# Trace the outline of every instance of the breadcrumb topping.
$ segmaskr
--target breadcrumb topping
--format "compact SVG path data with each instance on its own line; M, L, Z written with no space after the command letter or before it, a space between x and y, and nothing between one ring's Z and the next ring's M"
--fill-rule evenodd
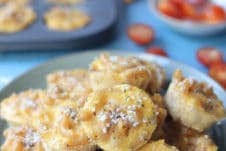
M30 148L34 147L34 145L40 141L40 137L38 133L33 131L30 127L27 131L27 132L24 138L23 143L25 144L26 148Z
M70 117L72 119L76 121L78 120L77 117L77 113L74 109L70 107L67 107L63 109L63 113Z

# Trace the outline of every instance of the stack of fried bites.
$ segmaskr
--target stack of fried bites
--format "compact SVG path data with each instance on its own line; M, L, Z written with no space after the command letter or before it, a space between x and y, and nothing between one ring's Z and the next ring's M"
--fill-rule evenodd
M1 102L1 117L9 123L9 128L4 131L5 141L1 148L1 151L92 151L101 149L105 151L210 151L217 151L217 147L209 137L203 132L214 123L224 117L224 107L211 88L205 83L201 83L189 78L185 78L179 70L174 73L167 91L164 96L159 93L163 88L166 78L165 72L159 65L133 57L113 56L106 54L102 54L91 63L89 69L76 69L64 71L58 71L47 75L47 88L36 90L31 89L17 94L13 94Z

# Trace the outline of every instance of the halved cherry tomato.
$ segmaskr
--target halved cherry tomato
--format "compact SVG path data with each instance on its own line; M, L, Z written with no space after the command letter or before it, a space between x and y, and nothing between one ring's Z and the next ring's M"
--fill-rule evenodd
M215 64L210 67L209 71L209 75L218 82L226 89L226 63L221 63L223 64Z
M176 18L178 19L182 18L182 14L181 14L179 6L175 3L172 2L168 0L160 0L158 3L158 8L160 12L170 17Z
M149 48L145 51L148 53L160 56L167 57L168 55L164 49L159 47L152 47L150 48Z
M180 17L184 19L191 19L195 18L197 13L196 11L196 7L190 3L189 4L188 0L169 0L177 9L180 13Z
M204 5L206 2L207 4L207 0L187 0L189 3L197 6Z
M183 0L167 0L169 1L175 5L178 5L176 6L180 7L181 3L185 1Z
M222 22L226 20L226 14L223 8L220 6L214 4L210 4L204 9L203 14L204 22L211 23L217 23Z
M223 53L218 50L214 48L206 47L207 48L202 48L198 50L196 55L198 60L199 60L199 62L208 67L213 64L222 63L223 63Z
M198 17L196 17L197 15L196 8L191 4L187 2L181 2L181 13L182 13L184 18L189 19L194 19Z
M146 45L153 41L154 37L154 31L151 26L143 24L133 24L128 27L128 37L137 44L142 45Z

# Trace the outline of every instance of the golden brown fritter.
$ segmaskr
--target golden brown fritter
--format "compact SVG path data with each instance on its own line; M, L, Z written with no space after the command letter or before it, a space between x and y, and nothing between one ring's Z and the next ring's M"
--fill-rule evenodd
M12 125L27 125L31 127L36 128L48 125L52 119L51 107L54 103L55 100L48 96L47 92L44 90L28 90L17 94L13 94L7 98L3 100L2 101L0 105L1 105L0 116Z
M84 2L84 0L48 0L48 2L55 4L62 4L67 5L72 4L76 4Z
M48 89L48 93L52 98L57 99L70 99L78 102L79 105L82 106L88 94L93 91L91 87L90 81L89 78L89 71L82 69L75 69L77 70L72 70L58 71L48 74L46 78Z
M198 131L203 131L210 126L215 122L219 120L225 116L224 109L222 103L214 93L212 89L213 88L208 87L206 83L200 83L195 80L183 77L182 73L179 70L175 72L172 80L165 96L165 102L168 110L173 119L181 121L182 124L186 126L194 129Z
M5 130L3 134L5 137L6 138L5 141L1 147L1 151L39 151L45 151L44 147L43 146L42 141L38 132L37 132L33 129L26 126L22 126L18 127L12 127Z
M157 127L154 132L152 137L151 140L158 140L163 138L164 134L163 129L162 129L165 123L165 120L167 116L167 112L164 102L164 98L159 94L154 94L151 98L153 102L157 107Z
M153 141L146 144L141 148L136 151L179 151L175 146L171 146L167 144L166 144L164 140L160 140L156 141Z
M96 149L96 146L90 142L81 125L80 121L78 117L79 109L77 102L71 100L67 100L56 106L53 110L54 114L54 118L52 126L46 129L41 131L41 137L45 146L49 150L58 151L56 150L69 151L92 151Z
M24 29L34 22L34 21L36 18L35 11L34 13L33 9L27 6L22 5L14 3L10 3L5 6L0 8L0 32L7 33L12 33L20 31Z
M192 129L182 125L180 122L173 121L172 119L168 119L165 124L163 129L165 134L164 138L166 139L167 143L171 144L175 146L182 151L217 151L217 147L213 142L210 137L204 134Z
M84 69L76 69L74 70L69 70L59 71L53 72L47 75L46 80L47 80L47 84L49 87L53 85L57 86L57 87L63 91L67 92L71 91L72 92L81 94L82 93L88 93L92 91L92 90L89 84L89 71L88 71Z
M156 108L151 99L144 91L133 86L127 85L119 85L112 88L104 89L94 92L88 97L83 109L82 108L80 116L83 122L82 123L84 129L89 138L95 142L98 146L105 150L116 150L120 151L129 150L136 150L147 142L150 138L157 125L156 114Z
M91 22L91 18L84 12L81 11L77 9L72 9L60 7L54 7L48 11L45 15L44 18L46 25L49 29L60 31L70 31L80 29L84 27L90 23Z
M165 81L165 73L163 69L158 65L157 64L142 60L138 58L132 57L114 56L110 56L107 54L101 54L98 58L93 61L90 66L90 70L98 72L105 72L109 77L109 74L113 74L112 76L116 77L120 79L118 84L122 84L121 79L125 82L122 83L133 85L145 90L147 89L147 90L151 92L155 92L159 91L162 87ZM108 77L106 80L107 81Z
M10 3L22 5L26 4L30 2L30 0L0 0L0 4L6 4Z

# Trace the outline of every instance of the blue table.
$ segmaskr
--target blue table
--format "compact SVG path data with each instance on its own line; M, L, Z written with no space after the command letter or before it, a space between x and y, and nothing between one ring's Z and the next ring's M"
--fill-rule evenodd
M92 49L107 49L128 50L141 52L145 50L147 47L138 46L129 40L127 36L126 29L128 24L137 23L144 23L149 24L155 29L156 33L156 37L154 42L149 46L160 46L164 48L172 59L179 61L194 67L203 72L206 73L207 69L198 63L195 56L197 49L204 46L212 46L226 52L226 34L216 36L212 37L208 37L198 38L185 36L174 32L171 29L161 22L150 12L146 0L139 0L133 4L126 6L124 12L125 14L121 16L121 20L120 27L118 30L116 38L106 44L97 46ZM52 58L79 51L82 50L63 50L61 51L52 51L30 52L0 52L0 87L1 87L19 75L35 66Z

